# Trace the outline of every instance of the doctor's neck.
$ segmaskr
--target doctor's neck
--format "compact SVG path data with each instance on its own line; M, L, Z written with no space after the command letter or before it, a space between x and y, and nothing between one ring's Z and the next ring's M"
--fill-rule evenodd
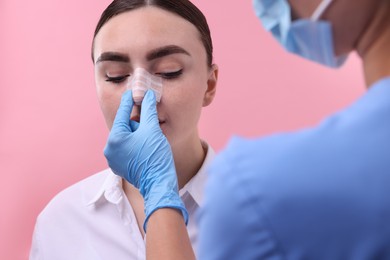
M377 11L369 25L358 41L356 49L358 53L362 58L366 84L368 88L377 81L385 77L390 76L390 35L390 5L388 1L382 1L384 4L377 9Z

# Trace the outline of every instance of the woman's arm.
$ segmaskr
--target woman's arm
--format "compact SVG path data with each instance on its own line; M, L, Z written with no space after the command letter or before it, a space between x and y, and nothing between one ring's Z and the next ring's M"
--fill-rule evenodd
M146 239L146 256L148 260L158 259L161 260L174 260L176 259L181 260L185 259L187 260L196 259L192 248L183 217L180 211L170 208L163 208L155 211L149 218Z

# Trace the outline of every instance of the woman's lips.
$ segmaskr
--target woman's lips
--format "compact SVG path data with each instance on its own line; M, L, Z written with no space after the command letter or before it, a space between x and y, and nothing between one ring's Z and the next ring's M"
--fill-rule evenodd
M130 119L130 120L135 121L139 123L140 121L140 116L138 115L132 115ZM165 121L161 120L159 120L159 124L161 125L165 123Z
M141 106L135 105L134 105L132 109L131 115L130 116L130 120L137 121L135 122L140 122Z
M138 122L140 122L140 116L138 115L134 115L132 116L131 116L130 120Z

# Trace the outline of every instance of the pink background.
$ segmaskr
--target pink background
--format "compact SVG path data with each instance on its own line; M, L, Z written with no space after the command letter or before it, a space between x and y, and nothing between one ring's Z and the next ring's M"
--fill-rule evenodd
M37 215L55 194L69 185L106 167L102 152L108 133L96 99L90 50L93 31L101 12L110 1L85 0L81 1L71 0L67 1L51 0L29 1L0 0L0 162L1 170L0 259L27 259L30 246L32 232ZM200 126L202 137L219 151L231 135L259 136L276 132L293 130L318 123L325 116L347 105L364 92L364 84L358 59L353 55L344 68L336 71L318 66L286 53L261 27L252 10L251 1L220 1L195 0L196 4L203 10L209 21L215 45L215 61L220 67L220 76L218 94L215 102L204 110Z

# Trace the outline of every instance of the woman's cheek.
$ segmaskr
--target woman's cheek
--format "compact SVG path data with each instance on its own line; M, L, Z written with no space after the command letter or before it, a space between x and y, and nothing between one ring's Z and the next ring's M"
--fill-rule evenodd
M101 96L99 97L99 101L106 123L110 130L112 127L112 125L116 115L116 113L119 107L121 98L121 94L119 93L111 93L103 92Z

